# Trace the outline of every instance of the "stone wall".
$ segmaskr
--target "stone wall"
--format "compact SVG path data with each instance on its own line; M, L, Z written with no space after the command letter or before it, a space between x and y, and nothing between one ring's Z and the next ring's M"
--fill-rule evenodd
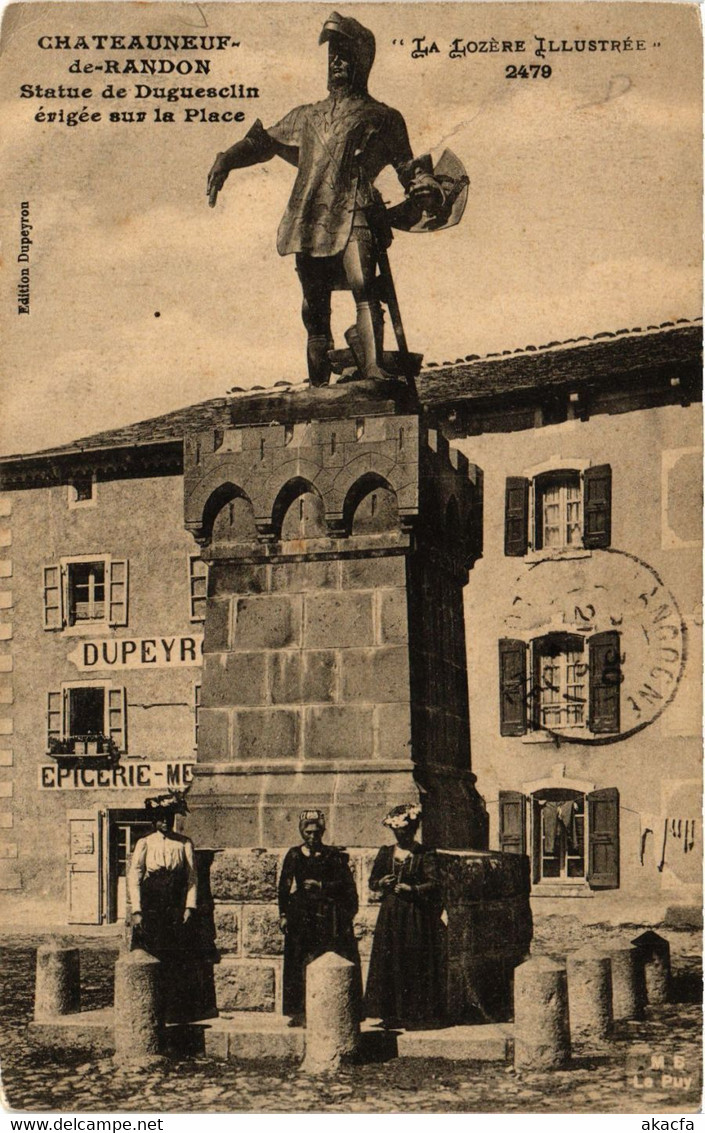
M528 861L517 855L475 852L441 852L439 856L444 887L449 958L446 1007L452 1019L480 1021L508 1018L513 968L525 958L531 942ZM277 883L286 849L240 848L216 852L211 869L210 887L214 902L216 945L221 960L215 966L216 1002L221 1015L236 1011L281 1012L283 942L277 906ZM367 884L377 848L353 848L348 851L360 901L355 926L365 978L378 911L379 898L370 892Z

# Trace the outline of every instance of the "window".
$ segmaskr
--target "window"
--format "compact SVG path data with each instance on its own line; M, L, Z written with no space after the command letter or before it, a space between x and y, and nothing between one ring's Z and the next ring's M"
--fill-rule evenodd
M205 617L207 597L208 569L208 564L201 559L198 554L190 554L188 558L189 568L189 615L191 621L204 621Z
M588 668L585 660L584 639L578 635L553 634L537 640L533 645L536 689L535 696L535 716L538 727L551 730L581 726L585 723Z
M574 547L582 547L583 524L582 517L582 496L579 473L569 473L538 477L535 482L534 492L535 504L535 531L534 546L539 549Z
M580 634L552 633L526 642L516 639L501 639L499 643L499 665L500 733L505 736L521 736L530 731L568 733L572 730L587 730L595 734L618 733L620 724L620 688L622 676L619 632L609 631L586 637Z
M94 505L97 499L96 480L95 474L90 472L74 476L69 480L68 489L68 502L69 508L85 507Z
M104 555L66 559L55 565L48 565L43 568L43 588L44 628L48 630L89 627L96 623L113 625L127 625L128 605L128 562Z
M616 788L605 788L584 793L574 789L548 787L527 797L517 791L499 791L499 845L503 852L525 854L527 850L527 815L530 823L532 878L535 885L544 882L569 885L585 881L593 890L619 888L619 795Z
M532 796L532 826L535 832L537 854L536 869L538 880L572 880L584 878L586 870L585 851L585 796L576 792L545 791L544 797Z
M125 688L113 686L108 681L90 683L85 682L64 684L60 689L47 693L47 744L50 754L103 754L109 750L111 741L117 751L126 751L126 707Z
M67 565L67 584L68 596L67 609L69 625L87 621L103 621L105 617L105 563L101 561L91 562L71 563Z
M505 554L509 556L524 556L529 551L562 551L574 549L595 549L609 546L611 541L611 468L608 464L584 469L558 469L541 473L530 479L526 477L507 477L505 492Z

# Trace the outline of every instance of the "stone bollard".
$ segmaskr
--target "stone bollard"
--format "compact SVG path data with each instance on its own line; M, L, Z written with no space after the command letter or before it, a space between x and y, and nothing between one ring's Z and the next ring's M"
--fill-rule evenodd
M571 1042L578 1042L593 1049L603 1047L613 1028L612 981L610 957L589 946L570 954L567 959L567 972Z
M651 1005L667 1003L670 997L671 969L669 941L650 929L634 939L632 944L637 950L644 977L644 987L646 1002Z
M355 1054L359 1039L359 1007L355 987L355 967L353 963L332 952L327 952L310 963L306 970L306 1054L301 1068L305 1073L314 1074L337 1071L342 1058Z
M78 948L62 947L55 943L39 947L37 951L34 1018L37 1022L44 1022L56 1016L80 1012L80 954Z
M645 994L644 989L644 976L637 950L629 944L609 946L604 950L611 961L613 1017L615 1021L643 1018Z
M142 950L136 950L120 957L115 966L114 1024L116 1061L146 1065L159 1059L161 1055L163 1028L163 1009L160 990L160 962Z
M542 1070L564 1066L571 1057L566 968L546 957L529 958L514 970L514 1023L515 1041L514 1064L517 1069Z

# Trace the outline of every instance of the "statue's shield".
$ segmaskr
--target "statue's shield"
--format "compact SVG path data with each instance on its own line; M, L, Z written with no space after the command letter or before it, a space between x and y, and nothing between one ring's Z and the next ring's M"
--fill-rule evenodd
M445 149L433 167L433 174L443 189L445 198L443 206L432 214L412 195L399 204L386 210L388 222L395 229L411 232L429 232L449 228L459 223L464 213L468 195L469 179L462 163L453 151Z

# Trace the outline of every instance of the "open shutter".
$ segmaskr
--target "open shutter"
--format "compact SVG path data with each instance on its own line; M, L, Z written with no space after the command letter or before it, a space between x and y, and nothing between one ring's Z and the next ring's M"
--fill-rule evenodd
M527 727L527 696L526 657L527 647L523 641L510 639L500 639L499 645L500 707L500 733L504 736L516 736L525 734Z
M526 854L526 834L525 799L523 794L513 791L499 791L499 843L501 852L519 854Z
M538 799L534 796L531 796L531 849L530 853L531 863L531 879L533 884L537 884L541 878L542 846L542 823L541 806Z
M619 794L617 788L606 788L587 794L588 814L588 867L587 880L592 889L611 889L619 887Z
M584 512L583 529L583 546L590 549L608 547L611 542L611 513L612 473L610 465L601 465L585 470L583 478L583 508Z
M124 687L112 688L108 690L108 730L110 738L114 741L120 752L127 751L126 734L126 693Z
M50 748L51 740L60 740L62 737L62 705L63 699L61 690L49 691L47 694L47 747Z
M63 627L62 604L62 584L61 569L59 565L45 565L43 569L43 594L44 630L59 630Z
M505 500L505 556L523 556L527 553L528 545L528 519L529 479L522 477L508 477L506 481Z
M109 624L122 626L127 625L128 617L128 560L111 560L110 565L109 600Z
M619 634L615 631L608 631L591 636L589 640L589 703L590 707L588 726L593 733L600 734L618 733L620 726L620 688L622 680Z

